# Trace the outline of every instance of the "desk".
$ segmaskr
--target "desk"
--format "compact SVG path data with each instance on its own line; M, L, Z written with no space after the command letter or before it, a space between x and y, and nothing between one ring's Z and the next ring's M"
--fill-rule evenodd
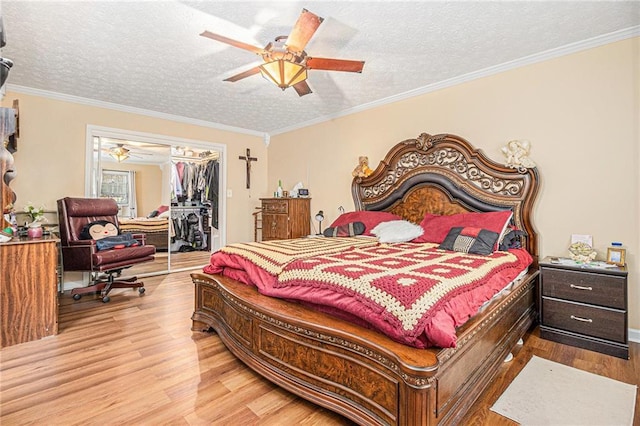
M59 242L57 238L47 236L39 239L15 238L7 243L0 243L0 348L41 338L58 333L58 266Z

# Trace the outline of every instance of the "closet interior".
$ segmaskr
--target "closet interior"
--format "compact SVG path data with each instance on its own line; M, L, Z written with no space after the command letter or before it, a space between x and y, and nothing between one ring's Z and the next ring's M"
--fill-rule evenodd
M217 250L220 246L218 213L219 207L219 153L214 151L202 151L195 156L184 156L189 152L180 147L172 147L171 170L171 214L170 233L171 239L170 250L173 254L177 252L208 251Z

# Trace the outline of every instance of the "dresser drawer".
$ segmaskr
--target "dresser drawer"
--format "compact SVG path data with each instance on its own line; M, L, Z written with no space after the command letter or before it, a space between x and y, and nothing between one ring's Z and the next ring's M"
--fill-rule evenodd
M286 200L262 200L262 208L264 213L288 214L288 204Z
M625 310L627 305L626 300L626 282L625 277L621 276L607 275L590 272L585 272L547 268L542 268L542 295L545 296L621 309Z
M561 300L554 299L543 297L542 302L542 321L544 325L585 335L622 343L626 343L626 315L624 311L587 305Z

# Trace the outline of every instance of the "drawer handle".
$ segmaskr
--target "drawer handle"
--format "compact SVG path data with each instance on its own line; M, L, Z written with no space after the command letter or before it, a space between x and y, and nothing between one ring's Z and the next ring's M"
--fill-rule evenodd
M593 320L589 318L585 318L579 317L572 315L569 317L574 320L591 323L593 322Z
M576 289L583 290L587 290L591 291L594 289L591 287L582 286L571 284L570 287Z

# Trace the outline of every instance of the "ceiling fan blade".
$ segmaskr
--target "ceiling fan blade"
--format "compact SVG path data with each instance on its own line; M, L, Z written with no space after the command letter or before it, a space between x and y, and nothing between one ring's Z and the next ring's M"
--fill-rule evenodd
M293 87L300 97L308 94L313 93L312 92L305 79L302 81L294 85L293 86Z
M324 19L310 12L306 9L303 9L296 23L287 38L286 46L290 51L299 52L303 51L308 42L311 38Z
M260 54L264 52L264 49L239 41L217 34L213 33L209 31L205 31L199 35L221 42L228 44L235 47L250 51L257 54Z
M224 81L235 82L242 79L249 77L256 74L260 73L260 69L258 65L255 67L250 69L242 72L240 73L224 79Z
M332 71L357 72L362 72L365 63L364 61L346 60L327 58L317 58L307 57L306 62L307 69L312 69Z

